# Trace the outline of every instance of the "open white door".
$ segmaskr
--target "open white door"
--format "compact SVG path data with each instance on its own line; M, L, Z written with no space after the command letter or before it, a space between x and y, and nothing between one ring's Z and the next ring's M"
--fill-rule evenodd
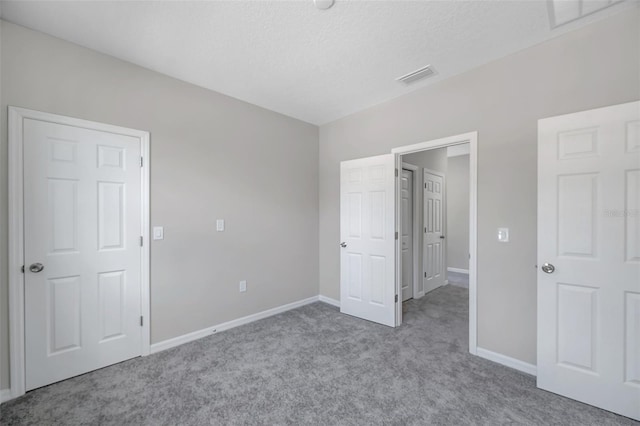
M414 181L413 170L402 169L400 177L400 210L402 218L401 223L401 236L400 234L401 248L402 282L401 288L402 300L403 302L414 297L413 291L414 287L414 255L413 251L414 225L414 196L413 179Z
M391 154L342 162L340 183L341 193L340 209L341 221L341 312L392 327L396 325L395 316L395 304L397 300L395 278L395 156Z
M424 275L423 280L425 294L445 284L445 258L444 211L445 178L443 174L425 169L424 172L424 195L423 199L424 205L423 209L424 217L423 221L424 225L423 254Z
M640 102L626 104L539 120L538 197L538 336L537 377L538 387L639 420L640 416Z

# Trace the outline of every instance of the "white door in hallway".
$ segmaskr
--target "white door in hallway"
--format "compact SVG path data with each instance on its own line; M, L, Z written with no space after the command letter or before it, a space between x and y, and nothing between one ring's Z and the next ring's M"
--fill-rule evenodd
M391 154L341 162L340 187L340 197L341 275L340 279L341 297L341 312L361 318L393 327L396 323L395 314L396 293L395 286L395 157Z
M445 280L444 222L443 218L444 210L444 176L436 172L432 171L424 170L424 195L423 202L424 208L423 212L424 220L423 260L424 274L423 278L425 293L429 292L443 285Z
M635 102L539 120L538 195L538 387L639 420L640 416L640 103Z
M411 170L403 169L400 177L402 226L401 235L402 271L402 301L405 301L413 297L414 272L413 255L413 232L414 228L413 207L413 173Z
M24 178L25 338L26 391L140 355L142 348L141 305L142 282L141 277L142 194L141 183L141 143L140 138L32 119L23 119Z

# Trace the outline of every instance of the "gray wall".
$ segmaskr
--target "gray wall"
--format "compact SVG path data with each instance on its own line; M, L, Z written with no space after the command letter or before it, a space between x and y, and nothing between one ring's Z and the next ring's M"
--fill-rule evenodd
M422 168L426 168L446 174L448 161L447 152L447 148L439 148L405 155L402 156L402 161Z
M149 131L151 136L151 223L165 226L165 241L153 241L151 249L152 342L157 342L318 294L318 128L314 126L165 76L6 22L2 22L1 83L2 128L6 130L7 104ZM0 251L1 339L1 388L8 387L7 336L7 132L3 129L0 147ZM215 233L215 218L226 218L226 232ZM238 281L248 279L248 292L238 293Z
M469 165L470 155L448 157L446 183L446 205L447 229L446 233L447 249L447 267L469 270L469 202L470 198L469 189Z
M478 332L479 346L529 363L536 363L536 203L537 119L640 99L640 54L639 13L634 11L620 14L404 96L322 126L320 134L320 293L331 298L339 298L339 161L389 153L391 148L473 131L479 131L479 179ZM503 226L511 228L511 243L497 243L496 229Z
M447 148L439 148L405 155L402 156L402 161L406 163L411 164L420 168L417 172L419 176L420 187L424 187L424 168L440 172L446 176L447 172L448 157L447 156ZM418 191L418 197L415 201L418 205L418 217L415 225L421 230L424 226L424 191ZM420 238L418 245L418 258L424 261L424 232L419 232ZM424 289L424 281L418 282L418 288L421 293ZM448 272L445 269L445 280ZM445 192L446 190L446 177L445 178ZM424 264L421 269L424 270Z

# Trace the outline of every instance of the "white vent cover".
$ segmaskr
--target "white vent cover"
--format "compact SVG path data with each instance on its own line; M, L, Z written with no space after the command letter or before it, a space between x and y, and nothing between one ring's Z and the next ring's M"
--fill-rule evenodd
M396 81L403 83L408 85L425 78L430 77L436 74L434 69L429 65L424 67L407 74L396 79Z

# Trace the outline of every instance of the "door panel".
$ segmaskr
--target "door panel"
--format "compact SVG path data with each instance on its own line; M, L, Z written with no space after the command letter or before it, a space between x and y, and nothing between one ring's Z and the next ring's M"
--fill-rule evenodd
M124 240L124 218L125 214L124 201L124 184L111 182L98 182L98 246L99 250L115 249L123 249Z
M628 262L640 263L640 213L634 215L628 214L624 216L625 251L625 261ZM640 170L627 170L625 173L625 203L626 207L629 212L640 212L640 174ZM640 138L640 132L637 137Z
M640 386L640 293L625 292L625 328L626 332L625 341L625 361L626 359L624 382L634 385Z
M395 187L395 167L393 154L341 162L341 241L343 246L341 250L341 312L361 318L395 327Z
M126 271L115 271L113 272L106 272L98 274L99 297L98 301L100 329L100 343L108 339L125 336L125 331L124 327L126 310L125 304L123 303L126 295L125 281Z
M400 185L401 189L401 207L402 221L401 240L402 262L402 301L405 301L413 297L414 271L413 246L414 219L413 216L413 172L410 170L403 169L400 177L401 181Z
M425 272L423 277L425 293L429 292L443 285L445 280L444 245L443 221L444 189L444 176L425 170L424 175L424 255L423 263Z
M556 269L538 270L538 387L640 420L640 384L638 380L640 364L640 266L638 250L640 238L640 212L638 204L640 197L640 152L635 148L639 145L640 102L615 106L539 120L538 197L538 265L552 264Z
M141 250L139 239L142 234L141 170L139 162L141 147L139 138L25 118L23 123L24 165L24 188L25 298L26 391L140 355L142 350L141 317ZM44 265L42 272L30 272L29 264L40 263Z
M595 349L597 342L594 325L598 323L597 312L598 294L596 288L576 285L558 284L558 323L557 327L558 343L558 363L593 372L595 365Z
M47 320L49 324L48 331L49 350L48 355L50 356L63 351L67 351L81 348L80 324L81 318L81 280L79 276L68 277L48 280L47 285L47 301L46 310L49 314Z
M78 250L78 181L70 179L61 179L49 178L48 183L49 189L48 193L49 209L47 209L48 217L47 229L50 234L50 254L56 253L61 254L67 252L74 252Z

